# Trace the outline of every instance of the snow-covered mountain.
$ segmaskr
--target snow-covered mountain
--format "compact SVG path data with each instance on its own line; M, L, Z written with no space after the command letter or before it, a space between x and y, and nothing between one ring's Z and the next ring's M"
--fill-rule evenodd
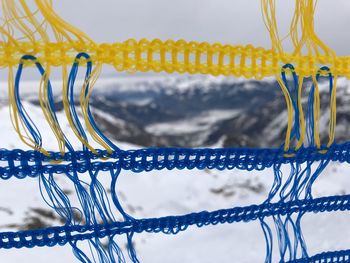
M91 100L96 119L102 129L123 149L154 145L181 146L243 146L276 146L282 142L286 121L286 113L284 99L274 80L254 81L245 81L238 79L195 76L191 77L173 77L110 79L97 81ZM265 200L273 181L273 171L268 169L260 172L200 170L182 171L156 171L138 174L122 171L118 187L118 195L127 212L137 218L184 214L197 211L218 209L260 203ZM135 246L141 262L180 262L189 263L263 262L265 254L265 241L259 222L251 222L200 228L192 227L187 231L174 236L161 234L138 234L134 236ZM42 200L37 179L22 180L14 179L0 182L0 231L14 231L62 224L59 218ZM330 250L348 249L350 245L350 232L348 228L349 212L308 214L303 217L303 228L310 255ZM61 247L12 250L0 250L0 262L48 262L76 262L69 245ZM338 194L349 194L350 182L348 177L350 169L346 164L331 163L317 180L314 187L314 197ZM51 150L57 150L57 145L45 122L35 93L30 90L31 83L25 83L29 88L23 90L24 105L43 136L44 146ZM349 101L348 82L341 78L338 83L338 118L337 135L339 140L350 138L349 127ZM20 141L12 128L5 95L1 93L0 120L1 148L26 148ZM326 103L328 99L326 83L320 85L322 106L324 104L322 127L326 137L328 108ZM79 146L61 109L57 114L62 128L74 146ZM75 200L74 187L63 175L58 175L57 180L71 199ZM107 172L98 176L106 189L110 189L110 177ZM57 107L61 108L60 95L56 91ZM119 244L126 244L123 236ZM284 170L288 175L288 166Z
M274 79L266 79L261 81L222 77L199 76L145 77L131 77L104 79L97 82L91 95L90 103L94 109L95 118L104 132L113 139L143 146L169 146L192 147L208 146L220 142L226 147L242 146L255 147L272 147L279 146L283 141L287 123L287 113L285 100L281 90ZM341 77L338 81L337 94L337 138L339 142L350 137L350 126L349 103L350 99L349 82ZM320 85L322 111L321 116L321 135L322 141L326 141L328 137L329 104L328 83L325 78ZM38 95L24 93L23 97L38 105ZM311 84L307 79L304 92L307 94ZM59 94L57 92L57 107L62 110ZM305 105L307 100L305 95L303 101ZM79 86L75 92L79 93Z

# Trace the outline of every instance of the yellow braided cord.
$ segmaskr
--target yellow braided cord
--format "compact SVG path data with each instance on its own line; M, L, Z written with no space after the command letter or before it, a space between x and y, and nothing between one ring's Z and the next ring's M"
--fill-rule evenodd
M8 43L0 42L0 69L18 65L19 60L23 54L30 54L36 56L41 63L56 66L72 65L77 53L83 51L89 54L94 63L111 65L118 71L137 72L145 72L152 71L156 72L202 74L233 76L260 79L280 74L282 66L287 63L295 64L298 75L303 76L311 76L316 74L320 66L326 65L331 68L334 75L341 75L350 79L350 56L333 56L321 54L317 55L280 54L271 50L267 50L260 47L256 48L251 45L245 46L223 45L218 43L212 44L205 42L187 42L183 40L175 41L171 40L163 41L158 39L150 40L143 39L139 41L131 39L121 43L84 45L78 42L68 43L19 43L18 47Z
M222 75L260 79L273 76L280 85L285 98L288 114L288 123L284 148L288 152L292 142L291 134L293 126L294 114L291 95L280 76L282 65L293 64L299 79L297 98L298 102L300 137L296 143L296 150L302 146L306 137L305 116L301 102L301 95L305 85L303 80L310 76L314 84L313 110L314 114L314 134L315 146L321 147L319 132L320 110L320 98L316 76L322 66L328 66L333 77L333 92L330 99L329 146L334 142L336 119L336 80L338 76L344 76L350 79L350 56L337 56L334 51L318 38L314 28L314 19L317 0L295 0L295 9L290 24L288 35L281 38L278 26L276 0L261 0L262 15L271 40L271 49L266 49L249 45L226 45L218 43L210 44L206 42L163 40L157 39L152 40L142 39L138 41L133 39L118 43L96 43L85 34L65 21L54 11L51 0L32 0L33 4L27 4L25 0L1 0L0 21L0 68L8 69L8 88L11 119L16 132L24 143L46 154L46 150L36 143L34 138L20 115L14 92L14 79L13 72L21 60L23 55L32 55L45 69L45 73L38 88L40 96L40 104L45 118L57 139L59 150L64 153L66 145L65 139L49 104L49 96L47 87L52 67L62 67L62 89L63 105L69 124L77 137L90 151L95 151L77 128L76 121L72 118L67 91L68 68L76 61L76 56L80 51L88 54L94 66L91 75L81 87L80 98L81 113L87 129L93 140L110 152L112 150L104 140L95 130L90 122L88 114L88 102L92 87L98 78L103 65L112 65L117 71L134 72L156 72ZM285 52L284 41L290 39L294 50ZM25 66L34 66L36 61L23 61ZM79 64L84 65L88 62L86 58L80 58ZM329 72L322 71L320 75L327 76Z

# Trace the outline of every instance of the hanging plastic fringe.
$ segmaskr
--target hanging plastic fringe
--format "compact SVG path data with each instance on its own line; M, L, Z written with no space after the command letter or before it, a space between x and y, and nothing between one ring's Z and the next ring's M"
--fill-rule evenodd
M259 220L266 243L266 262L271 262L274 254L279 254L279 262L349 262L350 251L325 252L314 256L308 254L307 244L302 231L302 219L305 214L350 210L350 195L313 198L312 187L330 161L350 163L350 142L335 144L336 110L336 82L339 75L350 77L350 57L337 57L335 52L319 39L314 29L315 0L296 0L294 13L288 35L295 49L290 53L285 52L278 28L275 0L261 0L263 17L271 38L271 50L251 46L238 46L167 40L129 40L122 43L97 44L86 35L63 20L55 13L50 0L35 0L31 6L23 0L2 0L2 24L0 28L0 68L8 70L8 96L12 124L21 141L33 149L28 151L0 149L0 179L7 180L13 178L24 179L28 177L37 178L41 194L45 202L59 215L64 225L42 229L0 233L0 248L4 249L41 246L50 246L70 244L77 259L82 262L126 262L127 258L119 244L120 235L125 237L129 259L133 262L139 262L133 244L133 234L145 232L154 233L177 234L191 226L202 227L212 225ZM104 64L113 65L117 71L142 71L194 73L241 76L260 79L269 76L274 76L285 98L288 116L285 140L279 148L254 149L250 148L191 149L185 148L152 148L133 150L121 150L101 132L90 109L89 98L94 85ZM157 218L137 219L126 213L117 195L118 178L122 170L137 172L157 170L186 169L239 169L249 171L267 169L273 170L274 180L266 200L261 204ZM58 148L56 152L46 151L41 133L33 121L20 96L22 74L27 67L35 67L41 80L38 88L41 108L45 119L56 138ZM50 74L53 67L60 67L62 71L62 97L64 111L71 129L81 144L81 149L75 149L64 133L57 117ZM330 114L327 142L321 142L319 131L321 110L319 82L322 77L328 79ZM74 187L77 203L73 203L61 187L57 177L63 174ZM110 175L110 194L106 191L99 177L102 171ZM77 79L80 69L84 69L82 85ZM91 146L97 143L101 149Z

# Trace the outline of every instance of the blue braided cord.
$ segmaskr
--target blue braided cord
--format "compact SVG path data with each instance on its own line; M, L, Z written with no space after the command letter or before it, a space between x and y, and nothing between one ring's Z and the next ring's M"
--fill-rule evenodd
M291 140L295 135L298 140L300 137L300 132L299 113L298 102L299 104L298 97L298 90L299 84L298 77L296 74L294 66L291 64L287 64L282 67L281 74L281 76L285 86L286 87L292 101L292 103L294 111L294 125L290 136ZM289 85L286 76L286 70L289 69L292 73L293 80L294 84L294 97L292 93L293 92L289 89Z
M181 231L186 230L189 226L194 225L200 227L219 224L239 222L247 222L266 217L278 215L284 215L302 212L307 213L313 212L313 213L350 210L350 195L344 195L342 196L332 196L313 199L296 200L291 202L265 203L258 205L254 205L217 210L212 212L205 211L179 216L170 216L157 218L139 219L135 219L130 221L116 222L106 224L84 225L70 225L55 227L51 227L44 229L29 230L16 232L4 232L0 233L0 248L6 248L4 249L40 246L48 246L63 245L69 242L74 242L94 238L102 238L108 236L125 234L130 232L135 233L140 233L144 232L153 233L177 234Z
M326 72L328 73L329 85L329 90L330 96L334 90L333 87L333 76L332 76L330 68L326 66L324 66L320 68L317 75L316 74L316 79L318 80L320 76L321 72Z
M301 222L302 216L306 213L304 212L300 212L295 223L295 231L296 239L299 241L295 244L297 250L297 247L300 246L302 252L302 256L305 257L309 256L308 255L307 249L306 242L301 230ZM297 251L296 249L292 259L296 259L297 258L296 251Z
M333 76L329 67L325 66L322 66L318 71L316 75L316 79L318 83L321 76L322 71L323 73L327 72L327 77L329 81L329 102L331 103L331 99L335 91L333 87ZM333 105L330 105L330 106L331 107Z
M78 71L77 60L81 57L85 57L82 55L77 55L77 56L69 74L67 84L67 94L66 94L68 101L70 110L69 113L70 116L73 121L73 124L80 135L82 137L87 141L87 137L83 127L78 117L78 115L75 107L74 92L74 87ZM84 81L87 81L86 80L91 73L91 69L92 65L91 61L88 61L87 64L86 72ZM85 145L83 145L83 146L85 150Z
M314 82L311 87L308 99L308 104L306 116L306 120L307 126L306 125L307 131L307 136L309 145L313 146L315 145L314 136L314 108L313 110L314 103L314 99L315 87ZM330 99L334 90L333 87L333 77L330 70L327 66L322 66L318 71L316 75L316 81L318 82L322 72L328 72L329 83L329 87Z
M131 222L135 220L132 216L126 213L121 204L117 196L117 188L116 190L117 181L118 177L119 179L120 169L116 169L118 170L116 171L111 170L112 179L111 182L111 189L110 187L111 195L112 199L115 206L122 215L126 223L127 222ZM128 253L131 260L135 263L139 263L139 261L137 258L136 253L132 240L134 232L132 231L126 233L127 235L128 249ZM109 239L113 240L113 237Z
M273 237L272 232L270 228L266 222L265 223L264 218L259 218L260 223L262 228L265 240L266 246L266 253L265 262L271 262L272 257L273 241Z
M314 100L315 86L313 82L311 87L308 98L306 116L306 132L308 143L309 145L313 146L315 145L314 136Z
M287 262L290 263L349 263L350 261L350 250L339 250L341 251L337 251L323 252L310 257L307 257L291 261Z
M69 113L71 117L74 122L73 124L83 138L88 141L86 134L80 121L75 107L76 104L74 100L74 86L76 79L78 71L79 61L83 58L87 60L86 65L86 71L84 79L84 83L88 86L83 96L87 96L88 91L89 87L88 81L91 75L92 69L92 63L89 56L85 53L79 53L76 58L73 64L68 78L67 91L67 97L69 100L70 111ZM89 186L92 200L96 201L94 205L99 212L103 222L109 222L115 220L110 207L106 193L101 183L97 179L98 171L88 170L91 180L91 182ZM84 144L83 146L84 152L88 151ZM81 202L83 202L85 198L81 198ZM115 149L118 150L117 146Z
M136 172L167 169L215 169L222 170L226 169L255 170L259 171L276 165L292 163L303 164L301 163L326 160L350 163L350 141L342 144L334 144L328 148L326 153L321 153L315 147L311 147L302 148L296 151L293 156L285 156L285 152L280 148L203 148L199 149L183 148L149 148L133 150L119 151L115 151L110 154L104 150L97 150L97 155L89 151L82 151L66 152L63 157L60 152L50 152L50 158L37 151L26 151L18 149L12 150L0 149L0 161L5 161L9 165L0 167L0 179L7 179L14 177L21 179L28 177L36 177L40 174L47 174L54 173L59 174L72 172L76 171L82 173L89 171L108 171L119 168ZM63 160L62 164L49 164L50 160ZM109 158L109 161L101 161L100 158Z
M95 217L95 210L105 224L116 221L111 209L111 205L106 192L103 186L97 178L99 170L94 171L89 169L88 171L91 181L88 187L91 195L87 194L79 199L82 206L82 211L94 220L91 224L97 224L97 220ZM69 104L69 113L75 127L81 137L88 141L86 134L79 119L76 109L77 104L74 100L74 89L80 63L79 62L83 57L86 61L86 68L84 80L84 85L81 94L87 102L90 89L90 81L92 70L92 63L88 54L84 53L79 53L76 58L73 64L68 78L67 89L67 96ZM107 250L103 245L100 239L96 238L88 240L88 244L90 249L91 259L95 262L116 262L116 257L119 262L126 262L121 250L112 236L108 236ZM116 208L123 216L125 221L134 219L124 211L118 199L116 189L116 184L120 169L110 169L111 179L111 192L112 200ZM99 129L91 113L90 104L87 104L87 111L89 122L98 136L107 143L107 145L117 153L120 149L108 139ZM79 260L83 262L92 262L89 258L78 246L77 242L69 242L73 249L74 253ZM131 260L136 263L139 262L136 256L132 241L133 232L127 232L128 253ZM93 206L86 206L84 198L91 199ZM88 152L88 148L83 144L83 152ZM81 195L77 188L77 194ZM90 158L87 162L91 162Z
M86 67L86 71L84 80L86 87L84 95L86 100L89 93L90 86L89 81L92 71L92 62L89 55L82 52L77 55L72 67L68 80L70 93L70 98L71 100L70 107L74 109L74 113L73 116L78 126L80 134L87 140L84 130L81 125L78 117L74 108L75 107L73 91L75 79L76 79L79 65L80 65L79 61L83 58L87 60ZM115 221L113 214L111 212L109 201L104 189L100 182L97 179L97 171L95 172L89 171L91 179L90 190L91 190L92 198L95 202L96 207L100 213L105 223ZM125 212L117 197L116 185L120 170L120 168L115 171L111 170L112 181L111 182L111 194L113 202L118 211L121 213L125 221L133 220L133 218ZM100 138L104 140L115 152L119 152L121 150L102 133L95 121L90 106L89 101L87 106L89 123ZM133 233L127 233L128 249L129 256L132 260L132 262L138 262L132 241ZM117 251L118 259L122 258L122 253L120 253L120 249L114 241L113 243L113 238L110 238L108 250L110 255L114 254L113 251ZM84 151L88 151L85 145L83 145ZM113 261L113 256L109 257ZM101 260L98 262L106 262ZM122 259L121 261L126 261ZM108 221L106 217L108 217ZM106 257L102 257L107 259Z
M98 171L87 170L91 179L90 184L85 184L90 191L90 195L85 189L76 189L82 209L87 224L97 224L98 220L95 215L95 210L104 223L116 221L111 211L111 207L105 190L97 178L98 174ZM74 90L75 83L77 76L79 67L78 62L82 58L87 59L84 81L84 85L86 85L86 89L84 95L86 97L88 93L89 85L89 80L92 70L92 63L89 59L89 56L83 53L79 53L76 57L68 77L67 88L67 97L69 105L69 111L68 113L73 121L73 125L81 137L86 141L89 141L77 114ZM112 262L109 260L114 258L113 251L115 251L119 260L120 259L121 251L118 245L111 239L107 246L116 248L111 252L105 249L99 238L93 238L88 240L88 245L93 262L96 262L95 256L98 262ZM85 252L79 248L77 242L71 241L70 244L73 250L74 255L82 262L92 262ZM87 147L83 144L83 150L84 152L88 151ZM77 170L73 172L77 174ZM126 260L121 260L123 262Z
M28 55L24 55L21 59L16 73L14 85L14 96L18 111L23 121L29 132L33 137L33 139L38 146L42 146L42 138L40 133L38 129L23 106L20 98L19 89L19 84L21 80L22 73L25 61L33 61L41 75L42 76L46 75L45 74L45 70L44 69L34 56ZM51 84L49 80L48 83L48 89L51 90Z
M281 164L275 164L273 167L274 177L274 181L270 191L267 198L264 203L271 203L273 198L279 193L279 202L289 201L286 198L290 196L289 192L285 193L287 188L291 184L292 180L298 173L296 167L298 168L300 165L292 163L290 165L291 170L287 179L284 183L283 181L281 168ZM291 241L289 237L287 228L287 224L291 215L287 214L286 219L283 220L282 216L279 215L273 216L273 219L276 231L280 257L283 260L287 252L292 252L291 247ZM271 262L272 259L273 239L269 225L262 218L260 221L262 227L266 242L267 246L265 262ZM292 220L290 220L292 223L293 224Z
M299 185L298 183L302 176L306 171L310 171L310 165L307 165L305 169L302 172L301 169L300 164L296 164L292 163L290 164L291 170L289 176L282 188L279 195L281 200L284 201L288 199L293 199L294 195L297 193L296 189ZM280 172L281 177L282 176L282 172Z

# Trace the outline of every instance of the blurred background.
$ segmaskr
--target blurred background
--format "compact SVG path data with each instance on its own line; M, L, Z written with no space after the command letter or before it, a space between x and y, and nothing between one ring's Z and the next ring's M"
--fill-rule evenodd
M261 80L195 75L140 73L130 74L118 73L106 65L95 86L90 101L96 121L103 132L124 149L147 147L278 147L283 143L287 120L285 100L274 78ZM65 19L85 32L97 42L115 42L133 38L183 39L228 44L250 44L269 48L270 42L260 11L260 1L232 0L127 0L72 1L62 0L53 2L57 12ZM136 174L122 172L118 193L127 212L138 218L185 214L196 211L209 210L260 203L264 201L273 182L273 170L259 172L229 171L205 171L165 171ZM258 222L210 227L202 229L193 228L176 236L141 234L135 236L135 245L142 262L263 262L265 255L265 243L262 231ZM0 184L0 227L4 230L12 231L44 227L63 224L59 217L47 207L41 197L36 179L20 180L13 179ZM350 234L346 227L349 217L347 212L304 216L304 233L311 255L326 250L346 249L350 247ZM350 36L345 28L350 22L350 2L345 0L326 1L319 0L315 20L316 30L320 37L340 55L349 55ZM43 134L44 146L52 151L58 149L54 138L47 128L39 104L38 90L39 74L31 72L23 75L21 94L27 110ZM55 248L42 248L0 251L0 262L48 262L76 262L69 246ZM314 185L314 196L320 196L349 193L349 167L332 162ZM339 77L337 95L337 143L350 139L350 81ZM12 128L8 110L6 73L2 72L0 81L0 134L3 139L1 148L25 148ZM325 79L320 81L321 101L321 136L323 143L328 140L329 104L328 83ZM63 112L59 73L53 73L52 79L55 92L56 107L61 125L68 136L73 136ZM278 4L278 16L282 33L287 31L294 4L293 0L280 0ZM67 195L74 199L74 187L61 176L59 180ZM106 173L100 179L108 190L110 177ZM306 80L304 102L311 82ZM126 239L121 238L121 244L126 244ZM286 43L286 50L291 47Z

